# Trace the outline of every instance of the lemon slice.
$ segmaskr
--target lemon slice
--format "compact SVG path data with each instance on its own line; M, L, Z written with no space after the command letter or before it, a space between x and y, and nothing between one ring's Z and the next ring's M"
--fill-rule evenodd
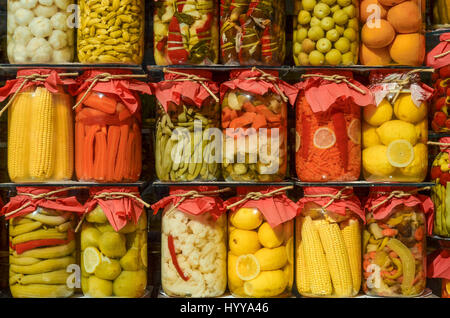
M260 265L256 257L252 254L248 254L244 255L240 255L236 261L236 273L238 277L242 280L246 281L251 280L258 276L260 272Z
M83 255L83 260L85 271L90 274L94 273L94 272L97 267L101 262L101 253L94 247L88 247L84 250Z
M140 255L141 253L141 259L144 266L147 267L148 265L147 248L147 243L145 243L142 247L140 253L141 251Z
M347 129L347 133L351 141L356 144L360 144L361 142L361 124L360 120L356 119L353 119Z
M327 149L331 147L335 144L336 140L336 136L332 130L326 127L324 127L317 129L315 133L313 139L315 147L321 149Z
M392 166L402 168L407 166L413 161L414 157L414 152L413 147L410 142L404 139L399 139L391 142L387 149L387 158L389 162Z

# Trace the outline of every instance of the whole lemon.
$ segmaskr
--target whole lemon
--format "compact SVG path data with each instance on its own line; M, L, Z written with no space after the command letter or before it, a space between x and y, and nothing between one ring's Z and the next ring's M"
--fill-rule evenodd
M378 177L383 177L391 175L395 171L395 167L392 166L389 162L386 155L387 151L387 147L383 145L376 145L371 147L367 148L362 151L362 157L363 167L370 175Z
M100 236L99 243L99 247L101 252L108 257L113 258L123 257L126 253L126 237L122 234L114 232L105 232Z
M239 278L236 271L236 263L238 256L233 255L232 253L228 253L228 286L230 290L235 290L235 289L243 286L244 282L244 281Z
M409 165L405 167L400 169L403 175L418 178L425 177L427 169L428 164L428 154L427 147L424 143L419 143L413 148L414 152L414 159Z
M251 280L244 283L244 291L248 296L261 298L264 297L273 297L281 294L286 288L288 284L288 281L285 274L283 270L276 270L272 271L263 271L255 278Z
M259 250L255 253L255 256L258 261L260 265L260 269L263 271L268 270L276 270L282 268L287 262L287 255L285 246L281 246L276 248L263 248Z
M107 280L113 280L120 274L122 270L119 261L118 261L114 259L108 259L106 258L102 260L102 261L96 268L94 273L96 277Z
M416 129L414 125L408 122L400 120L392 120L387 122L386 122L376 129L382 143L387 146L393 141L399 139L404 139L408 141L413 145L415 145L417 141L417 136Z
M111 281L107 280L101 279L95 276L90 276L88 280L88 292L89 296L95 298L99 298L108 297L112 295L113 291L113 284Z
M404 93L399 95L394 105L394 112L396 117L401 120L409 122L415 124L421 121L426 117L427 113L427 107L426 103L423 103L418 107L414 104L410 93Z
M237 229L230 233L229 242L229 246L230 250L234 255L239 256L245 254L252 254L261 248L258 238L258 234L254 231L250 231L246 230Z
M283 242L284 238L283 231L283 226L281 225L274 228L273 228L266 222L261 225L261 226L258 231L258 238L261 243L264 247L270 248L274 248L280 246Z
M247 230L252 230L257 228L262 223L263 219L261 212L255 208L242 208L233 213L230 217L230 221L233 226L240 229Z
M423 120L417 124L415 126L418 139L418 142L425 143L428 141L428 121L429 120L425 119Z
M114 295L119 297L134 298L139 298L145 293L145 289L147 284L147 273L143 269L138 271L122 271L118 277L114 280L113 285L113 289Z
M376 128L366 123L363 123L362 130L362 134L363 148L366 148L381 144L380 138L379 137L376 131Z
M378 106L374 105L369 105L363 108L363 117L365 121L369 124L373 126L379 126L387 121L391 120L393 113L393 109L391 104L384 98Z
M81 250L83 250L90 246L98 248L99 244L99 239L102 233L99 230L92 226L87 226L86 228L85 226L81 232Z

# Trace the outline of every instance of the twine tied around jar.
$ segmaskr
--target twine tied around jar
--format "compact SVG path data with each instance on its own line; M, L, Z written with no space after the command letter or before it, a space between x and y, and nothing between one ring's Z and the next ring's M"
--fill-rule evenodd
M368 210L372 212L391 200L391 199L395 198L400 199L406 197L408 197L417 193L420 191L432 189L428 186L417 189L409 191L395 190L391 192L375 192L378 194L389 194L385 199L378 203L370 207L369 208Z
M129 79L132 78L147 78L147 74L119 74L101 73L92 78L87 80L87 81L91 82L90 86L87 89L80 100L74 105L72 109L76 109L84 100L98 82L107 82L111 80Z
M284 191L293 189L292 185L288 186L287 186L277 189L276 189L267 193L255 192L250 192L245 195L242 199L234 203L227 206L227 210L229 210L249 200L257 200L265 198L272 197L279 194L280 192L284 192Z
M438 142L428 141L427 144L430 145L442 146L443 147L448 148L450 147L450 143L446 143Z
M345 191L352 188L350 186L346 186L335 194L305 194L304 197L319 198L326 197L330 198L330 201L320 208L325 211L335 200L347 199L352 197L355 194L345 195L344 196L344 191Z
M446 55L450 54L450 50L449 50L447 51L446 51L437 55L433 56L436 59L446 56ZM450 39L446 39L448 40L445 40L445 42L450 42Z
M246 79L249 80L265 80L271 82L274 86L278 94L280 95L284 102L288 102L288 98L280 88L278 84L278 78L268 73L267 73L256 67L252 67L251 71L256 71L260 72L261 75L256 77L250 77Z
M206 78L200 77L194 74L192 74L176 71L170 70L166 68L162 68L164 73L178 75L186 77L184 78L172 79L166 80L164 81L172 82L193 81L194 81L201 85L211 96L217 102L219 102L219 98L213 93L205 83L206 82L210 82L211 80Z
M72 187L68 187L51 191L35 195L36 194L26 193L18 193L17 196L21 195L30 197L32 201L33 200L43 199L50 200L56 200L62 198L57 196L53 196L53 195L61 192L70 191L68 190L84 189L88 187L82 186L74 186ZM33 202L29 201L28 202L13 211L10 212L4 215L7 217L9 217L14 214L21 211L31 205L32 203Z
M366 94L366 91L354 84L350 82L349 78L346 76L340 75L334 74L336 75L332 75L312 74L305 74L301 75L302 78L306 78L317 77L322 78L326 80L334 82L338 84L342 83L346 83L349 87L355 90L361 94L364 95Z
M24 79L17 90L16 91L9 100L5 106L4 106L0 112L0 118L6 110L10 107L17 96L28 82L45 82L46 80L50 75L51 74L30 74L32 75L22 76L18 76L15 78L20 79ZM73 76L77 76L80 74L76 73L58 73L58 76L63 77Z

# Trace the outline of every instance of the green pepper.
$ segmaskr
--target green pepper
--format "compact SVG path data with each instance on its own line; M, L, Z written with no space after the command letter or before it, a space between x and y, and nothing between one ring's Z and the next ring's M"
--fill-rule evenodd
M400 241L394 238L393 238L388 241L387 246L397 254L400 258L403 270L403 278L401 286L402 294L405 295L412 295L412 288L415 276L415 261L414 257L409 249Z

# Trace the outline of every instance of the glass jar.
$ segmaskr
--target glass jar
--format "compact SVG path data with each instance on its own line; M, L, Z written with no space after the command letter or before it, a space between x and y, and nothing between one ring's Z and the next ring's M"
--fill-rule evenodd
M228 65L283 65L285 54L285 3L281 0L271 0L267 1L255 0L221 0L220 15L221 63Z
M77 50L78 58L81 63L112 63L141 64L143 59L144 44L145 16L145 1L141 0L114 0L110 1L92 0L79 0L79 21L80 25L77 34Z
M33 86L21 90L15 97L8 110L8 171L10 178L13 182L35 182L71 180L73 172L73 134L72 99L61 86L57 87L57 93L51 93L45 86Z
M442 0L436 0L432 2L432 16L433 28L438 29L447 27L450 23L450 5L448 1Z
M431 105L432 106L431 125L433 131L438 132L450 132L450 115L449 117L450 93L449 87L450 81L450 64L439 69L433 76L433 81L434 85L435 93L432 98Z
M363 113L362 139L363 143L362 160L364 179L368 181L413 182L422 182L427 175L428 161L428 154L427 143L428 139L427 100L430 93L422 88L417 75L399 74L388 74L374 80L369 88L374 92L378 105L373 104L364 108ZM410 78L411 83L401 87L395 84L397 80ZM391 91L383 89L384 85L394 87ZM401 92L398 94L394 93L397 88Z
M362 2L360 8L360 18L363 25L361 33L360 64L373 66L382 65L390 65L395 64L413 66L418 66L422 65L425 57L425 40L424 31L425 0L410 0L406 1L392 0L373 0Z
M335 2L336 1L307 2L299 0L295 0L295 4L293 26L293 56L295 65L307 66L336 65L350 65L358 63L359 41L359 1L355 0L350 0Z
M117 232L110 222L110 215L106 214L100 203L92 211L86 214L81 230L81 287L84 295L92 298L115 297L138 298L146 294L148 257L147 250L147 217L145 209L136 222L130 221ZM121 209L120 213L131 213Z
M155 1L156 7L153 20L154 40L154 57L157 65L194 64L214 64L218 62L218 53L219 39L217 2L212 0L190 1L179 3L175 6L173 1L167 0Z
M8 37L7 50L9 62L13 64L31 64L66 63L72 62L74 55L74 25L71 25L71 17L72 13L70 7L73 6L74 1L68 0L54 0L40 1L34 0L28 1L12 0L8 0L7 28L8 32Z

